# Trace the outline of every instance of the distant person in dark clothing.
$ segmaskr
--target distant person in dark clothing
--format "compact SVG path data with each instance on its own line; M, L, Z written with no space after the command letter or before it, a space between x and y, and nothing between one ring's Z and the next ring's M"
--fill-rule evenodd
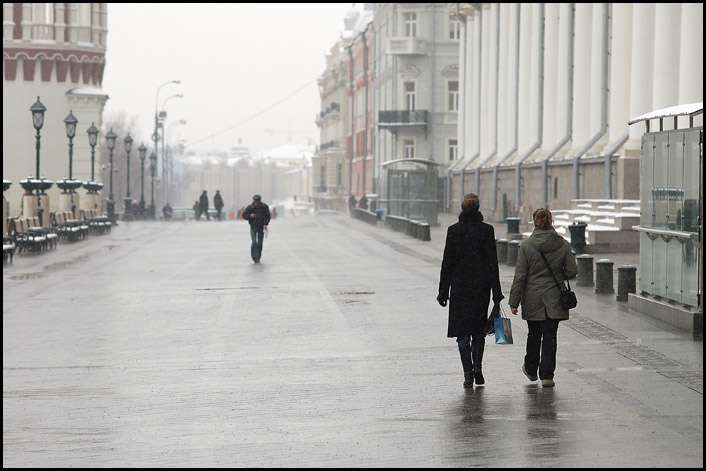
M463 386L470 389L475 381L476 386L483 386L485 382L482 373L482 362L486 335L485 330L491 293L495 304L499 304L503 297L500 282L495 239L493 226L483 223L483 217L479 210L479 200L475 194L470 193L464 196L459 222L448 228L440 276L438 302L444 308L450 300L447 337L456 337L465 378Z
M169 203L166 203L162 210L163 212L163 216L165 221L167 221L171 219L173 212L173 210Z
M205 189L200 197L199 204L199 209L201 214L205 214L208 221L209 219L210 221L210 216L208 212L209 205L208 200L207 192Z
M217 212L216 216L217 220L221 221L221 216L222 208L224 207L224 203L221 195L219 191L220 190L216 190L216 194L214 196L214 206Z
M361 197L361 198L359 202L359 208L366 210L368 210L368 200L365 194Z
M195 220L199 220L200 216L200 207L199 202L197 199L192 207L192 208L194 212L194 216Z
M349 205L349 211L353 212L352 211L355 207L356 209L356 204L357 202L355 196L351 194L348 201Z
M270 221L270 211L268 206L261 201L261 196L257 194L253 196L253 203L244 209L243 218L249 222L252 243L251 246L251 257L255 263L260 263L263 245L264 233Z

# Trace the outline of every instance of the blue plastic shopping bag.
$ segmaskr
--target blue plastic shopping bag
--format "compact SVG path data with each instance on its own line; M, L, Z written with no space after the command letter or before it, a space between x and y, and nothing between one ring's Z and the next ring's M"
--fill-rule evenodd
M495 331L495 344L513 344L513 339L511 325L511 319L502 315L501 317L494 317Z

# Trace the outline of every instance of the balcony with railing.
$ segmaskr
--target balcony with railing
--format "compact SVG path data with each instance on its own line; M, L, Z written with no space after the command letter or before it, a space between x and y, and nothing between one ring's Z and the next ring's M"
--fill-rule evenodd
M400 129L423 129L426 133L429 123L429 110L388 110L386 111L380 111L378 117L378 127L389 131L395 133Z
M423 38L413 37L395 37L387 39L387 54L408 55L422 55L426 54L425 47L425 42Z

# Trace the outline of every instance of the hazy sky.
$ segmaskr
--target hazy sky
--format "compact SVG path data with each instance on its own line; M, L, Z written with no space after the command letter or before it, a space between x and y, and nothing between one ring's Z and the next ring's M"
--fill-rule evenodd
M170 124L184 119L188 124L172 126L170 143L176 144L179 139L185 139L187 148L201 152L226 151L240 139L254 154L286 143L290 126L293 144L307 144L309 138L319 143L320 133L314 121L321 107L317 81L325 69L325 56L343 32L345 14L352 8L352 3L226 4L151 4L109 3L106 65L102 88L109 96L104 113L104 121L121 112L139 119L139 139L151 146L158 86L172 80L181 80L181 84L164 85L159 94L159 108L171 95L184 94L184 98L170 98L164 107L168 113L166 131L170 130Z

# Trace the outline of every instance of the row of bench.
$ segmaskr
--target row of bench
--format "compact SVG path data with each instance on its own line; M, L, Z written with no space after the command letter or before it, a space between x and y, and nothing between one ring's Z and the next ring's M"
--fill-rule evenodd
M79 219L74 219L73 212L50 212L50 227L41 227L38 217L26 218L13 218L9 219L8 235L3 238L3 260L11 263L15 253L26 251L38 252L56 248L59 239L73 241L86 238L89 232L103 234L110 231L112 224L108 217L99 215L96 209L90 210L80 210Z

